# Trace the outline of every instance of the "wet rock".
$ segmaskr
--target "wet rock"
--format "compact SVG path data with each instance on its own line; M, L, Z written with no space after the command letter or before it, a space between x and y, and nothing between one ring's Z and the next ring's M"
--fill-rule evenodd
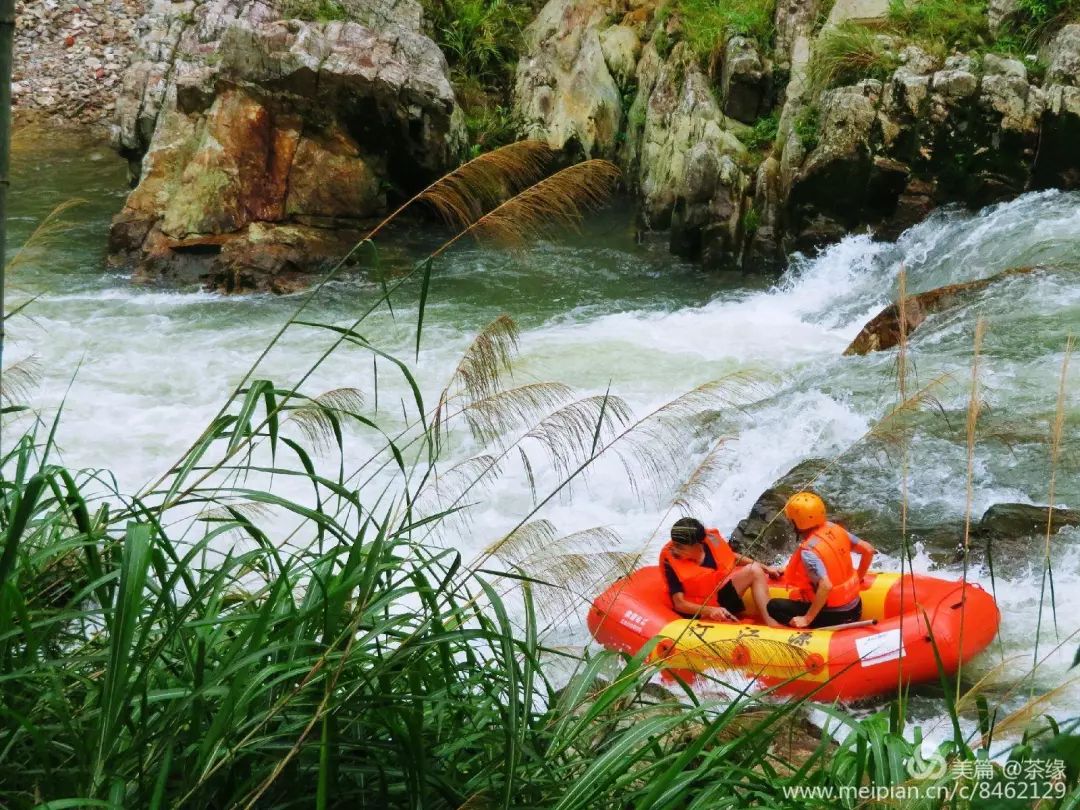
M1049 523L1052 534L1065 527L1080 526L1080 510L1056 507L1051 510L1047 506L1013 503L993 504L986 510L977 524L978 533L984 537L1007 538L1025 538L1045 535Z
M600 36L616 6L602 0L549 0L525 32L525 51L517 67L515 90L515 105L526 136L544 140L555 149L570 149L586 157L610 156L614 154L617 136L623 120L622 101L618 86L608 67Z
M433 42L418 32L419 20L414 0L365 5L368 18L386 23L380 31L355 22L312 23L280 19L275 7L261 0L213 0L200 5L159 3L149 21L142 58L128 71L117 110L116 145L131 160L138 183L111 227L110 258L114 265L132 266L139 280L200 281L227 292L255 289L285 291L345 253L359 234L359 222L386 209L386 186L413 189L457 163L464 144L462 120L448 78L447 64Z
M1037 267L1021 267L1010 269L986 278L944 286L909 296L905 299L903 320L906 324L905 332L909 337L929 315L959 306L976 294L997 282L1013 276L1026 275L1036 271ZM885 308L867 324L845 350L843 355L860 355L892 348L898 345L903 330L899 304L892 304Z
M812 485L829 466L828 460L812 458L798 464L761 494L752 507L747 517L741 520L731 535L730 540L741 552L768 561L770 556L790 554L797 544L797 531L783 513L787 500L797 492Z
M1047 95L1046 113L1041 130L1041 140L1033 171L1033 182L1036 187L1074 189L1080 187L1080 162L1077 158L1077 145L1080 141L1080 87L1054 85L1049 88Z

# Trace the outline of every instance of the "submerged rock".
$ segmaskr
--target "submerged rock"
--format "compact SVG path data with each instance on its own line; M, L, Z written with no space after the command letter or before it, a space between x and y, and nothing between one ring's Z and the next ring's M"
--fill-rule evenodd
M276 5L260 0L214 0L200 4L158 2L151 12L142 58L128 71L118 109L115 143L130 160L139 180L111 227L110 251L113 264L133 266L137 280L199 281L221 291L290 290L344 255L358 237L361 221L386 211L388 186L409 192L456 164L464 147L464 132L445 60L435 44L420 32L419 6L411 0L358 4L355 13L366 22L312 23L281 19Z
M999 281L1010 277L1030 274L1039 268L1033 267L1012 268L987 278L944 286L909 296L905 299L904 308L905 333L909 335L923 323L928 316L961 305L972 296ZM845 350L843 355L861 355L892 348L898 345L901 337L901 317L899 304L891 304L869 321Z
M984 537L1007 538L1014 539L1045 535L1049 524L1051 535L1065 527L1080 526L1080 510L1018 503L993 504L983 514L977 526L978 533Z

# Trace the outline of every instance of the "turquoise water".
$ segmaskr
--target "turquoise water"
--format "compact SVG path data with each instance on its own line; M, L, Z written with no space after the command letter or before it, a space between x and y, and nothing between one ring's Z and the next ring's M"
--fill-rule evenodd
M514 382L558 380L583 395L613 390L640 416L701 383L738 372L756 380L713 435L726 437L719 470L695 505L697 515L728 533L764 488L802 459L836 456L855 444L897 400L894 353L842 358L842 351L868 318L893 299L901 266L912 292L986 276L1016 265L1046 264L1047 272L999 283L954 311L931 317L912 338L912 389L942 378L912 440L908 488L912 525L960 522L967 507L964 413L968 403L974 324L980 316L987 322L979 375L986 405L974 458L972 514L1003 501L1045 503L1049 484L1049 435L1067 336L1080 330L1080 194L1041 193L973 214L943 211L888 246L857 235L813 258L797 258L779 283L736 284L669 257L662 244L635 245L631 212L619 207L592 220L585 234L514 254L470 246L447 254L435 269L417 369L428 402L434 402L475 332L504 312L522 329ZM255 356L301 298L256 295L227 298L198 291L134 286L125 275L103 269L107 224L125 194L125 168L105 147L72 142L16 164L13 187L14 242L18 244L54 205L76 196L86 201L65 216L71 227L24 261L9 279L9 308L38 296L11 324L5 363L36 357L38 383L29 400L49 413L67 396L59 440L69 466L109 467L128 491L158 477L207 423ZM564 534L599 525L618 532L622 550L655 553L670 517L674 478L641 494L633 491L622 464L613 459L597 465L588 482L555 499L540 514ZM1041 539L1017 539L995 585L1004 614L1000 643L972 668L972 677L993 671L999 660L1017 658L989 680L1006 697L1030 665L1039 592ZM886 443L863 443L838 464L825 483L851 507L897 521L903 457ZM1078 536L1064 531L1053 542L1061 650L1039 667L1030 683L1044 692L1063 683L1080 636ZM470 508L468 528L441 540L474 552L504 533L533 504L523 470L509 467ZM365 323L365 333L381 347L412 360L417 301L415 284L396 301L393 314L382 308ZM328 342L324 334L297 330L272 353L258 375L282 382L297 380ZM1055 501L1080 508L1077 376L1080 360L1075 359L1066 399L1068 420ZM331 285L312 306L312 319L345 324L380 293L372 281L356 277ZM319 369L304 390L356 386L375 409L371 357L343 350ZM432 236L408 227L389 233L383 256L406 264ZM383 418L390 420L405 387L384 369L378 377ZM679 463L688 474L713 447L700 436L681 445ZM1071 717L1080 693L1074 686L1051 699L1052 712ZM583 644L582 623L574 617L555 633L564 644ZM450 445L450 464L480 450L461 435ZM895 538L882 537L883 567L895 567ZM916 565L928 570L945 557L921 549ZM350 449L357 460L375 447L356 435ZM557 469L539 464L540 486L555 484ZM975 576L990 584L977 559Z

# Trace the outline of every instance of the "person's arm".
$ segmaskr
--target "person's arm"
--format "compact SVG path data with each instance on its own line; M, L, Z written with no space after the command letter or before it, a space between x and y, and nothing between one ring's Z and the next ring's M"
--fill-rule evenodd
M773 578L779 578L783 573L778 567L770 566L751 557L736 553L735 558L736 565L748 565L756 563L760 565L767 575Z
M735 621L735 617L727 610L719 606L711 606L694 602L685 597L682 584L672 567L665 563L662 568L674 608L678 612L689 615L696 615L702 618L717 621Z
M678 612L689 615L696 615L702 618L714 621L736 621L736 617L724 608L720 606L711 606L694 602L686 598L681 591L672 595L672 602Z
M848 537L851 542L851 551L859 555L859 580L861 583L870 567L870 563L874 562L874 556L877 552L875 548L863 539L853 536L849 530Z
M810 625L816 618L825 605L833 586L827 575L820 578L817 585L814 598L807 612L802 616L793 617L790 622L791 626L798 628L804 628Z

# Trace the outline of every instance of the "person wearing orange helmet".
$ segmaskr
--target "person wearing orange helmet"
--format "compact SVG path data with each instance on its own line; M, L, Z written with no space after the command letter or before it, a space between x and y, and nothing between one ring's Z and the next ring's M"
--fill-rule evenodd
M782 626L763 609L770 599L766 577L779 577L781 572L734 551L718 530L705 528L701 522L693 518L680 518L671 528L671 539L660 552L660 567L666 581L673 608L681 614L717 621L736 621L736 615L745 611L742 595L750 589L764 621L771 626Z
M798 531L800 543L785 569L785 578L791 598L770 600L767 611L774 620L797 628L834 626L860 620L862 607L860 588L875 553L872 546L826 518L826 508L821 498L810 492L798 492L785 505L785 514ZM857 571L852 562L852 552L861 555Z

